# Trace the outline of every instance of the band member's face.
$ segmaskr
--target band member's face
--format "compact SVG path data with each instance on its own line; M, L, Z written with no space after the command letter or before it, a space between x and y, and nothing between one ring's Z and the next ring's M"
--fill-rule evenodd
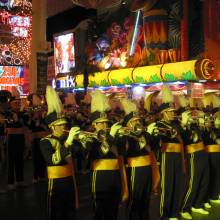
M67 128L67 124L64 124L60 125L55 125L52 127L52 131L53 135L58 137L65 136L63 135L67 133L65 131Z
M164 112L163 113L163 119L167 121L175 120L174 119L174 111L166 111Z
M19 111L21 106L21 104L20 100L15 100L11 102L10 105L12 109L12 110L17 111Z
M95 126L96 131L105 130L108 128L108 123L106 122L97 122L99 123L94 123L94 128Z
M127 126L131 128L135 128L136 126L141 125L141 120L139 119L132 120L132 118L128 123L128 125Z

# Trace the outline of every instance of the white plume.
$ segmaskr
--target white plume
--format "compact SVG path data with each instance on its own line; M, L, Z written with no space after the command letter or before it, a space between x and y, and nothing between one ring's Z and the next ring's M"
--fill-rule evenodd
M51 86L47 86L46 91L46 99L48 107L48 111L47 114L49 114L55 111L59 114L61 114L63 109L63 107L60 99L56 91Z
M91 112L99 111L100 112L104 112L110 110L110 106L108 98L99 90L97 90L92 94L91 107Z
M180 107L185 107L189 106L189 100L183 95L178 95L178 99Z
M162 102L165 103L172 103L174 100L174 98L171 91L167 85L163 85L161 92L162 92Z
M217 96L213 94L211 99L212 99L213 108L219 108L220 106L220 100Z
M137 112L137 108L136 104L131 101L127 99L122 99L121 103L124 111L125 111L126 116L127 115L132 112Z

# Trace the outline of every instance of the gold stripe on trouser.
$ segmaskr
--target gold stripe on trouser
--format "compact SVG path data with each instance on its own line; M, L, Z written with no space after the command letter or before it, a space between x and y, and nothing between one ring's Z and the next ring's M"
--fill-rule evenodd
M220 152L220 145L207 145L206 148L206 152L211 153L216 153Z
M48 184L48 216L49 220L51 219L51 200L53 185L53 179L49 179Z
M160 207L160 216L164 215L163 214L164 201L165 187L165 165L166 153L162 153L162 160L161 173L162 177L161 182L161 192L162 190L161 194Z
M193 182L194 176L194 154L191 154L190 161L190 167L191 173L189 185L189 188L186 195L184 199L184 203L183 208L184 208L192 191Z
M131 197L128 208L128 216L129 214L132 206L133 200L133 192L134 188L135 176L135 167L131 167L131 179L130 177L131 184L130 182L131 187L130 185L131 191Z
M97 171L95 170L93 171L92 182L92 192L94 199L94 203L96 207L96 201L95 203L96 199L96 179Z

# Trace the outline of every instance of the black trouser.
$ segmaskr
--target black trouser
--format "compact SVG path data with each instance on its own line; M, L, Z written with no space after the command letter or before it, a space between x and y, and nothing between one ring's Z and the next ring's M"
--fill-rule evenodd
M95 211L94 216L94 220L117 220L118 210L120 202L121 196L121 181L120 172L119 170L115 171L107 170L101 170L97 171L93 171L92 174L92 191L94 203L94 209Z
M40 149L40 138L39 140L38 138L33 140L32 150L33 166L34 173L33 176L34 174L34 179L43 178L45 177L46 171L46 164Z
M208 187L209 179L209 171L208 156L206 152L204 151L200 151L190 154L186 154L186 189L184 195L183 203L183 207L182 208L184 212L189 212L191 208L191 207L198 208L202 208L206 198L207 198Z
M50 220L74 220L75 218L75 198L74 185L72 176L68 177L55 179L49 179L48 184L47 208L47 219Z
M24 179L24 136L22 135L10 135L10 137L8 139L7 153L8 159L8 184L14 184L16 178L16 182L22 182Z
M127 214L128 214L127 219L132 220L148 220L149 218L149 206L152 187L152 173L151 166L144 166L142 167L129 167L128 172L129 195L128 211Z
M182 161L182 157L181 153L176 153L168 152L166 153L162 153L161 164L161 190L160 211L160 215L161 219L172 218L177 217L180 211L181 206L182 192L183 181L184 175L183 177Z
M220 190L220 153L209 153L208 155L209 159L210 175L209 182L208 199L215 200L217 200L219 196Z

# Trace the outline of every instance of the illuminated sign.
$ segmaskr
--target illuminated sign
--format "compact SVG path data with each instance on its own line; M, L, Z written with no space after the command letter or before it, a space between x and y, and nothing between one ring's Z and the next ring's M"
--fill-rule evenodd
M11 32L14 36L18 37L22 37L23 38L28 37L29 29L31 25L31 21L30 17L26 16L21 16L13 15L8 12L4 10L4 11L0 13L1 21L3 24L8 25L10 26Z
M60 73L67 73L71 72L71 68L75 67L75 57L74 38L74 33L67 33L69 34L65 34L57 36L54 39L54 51L55 67L55 71L56 75Z
M0 88L1 90L5 90L5 89L10 91L12 87L16 87L20 93L21 94L23 94L23 87L22 87L24 84L24 67L20 66L0 66Z
M7 7L9 9L13 8L14 2L14 0L0 0L0 6L5 7Z
M52 81L52 85L53 87L58 89L69 88L75 88L75 78L73 76L69 76L68 74L68 76L61 78L56 79L56 81L54 80Z

